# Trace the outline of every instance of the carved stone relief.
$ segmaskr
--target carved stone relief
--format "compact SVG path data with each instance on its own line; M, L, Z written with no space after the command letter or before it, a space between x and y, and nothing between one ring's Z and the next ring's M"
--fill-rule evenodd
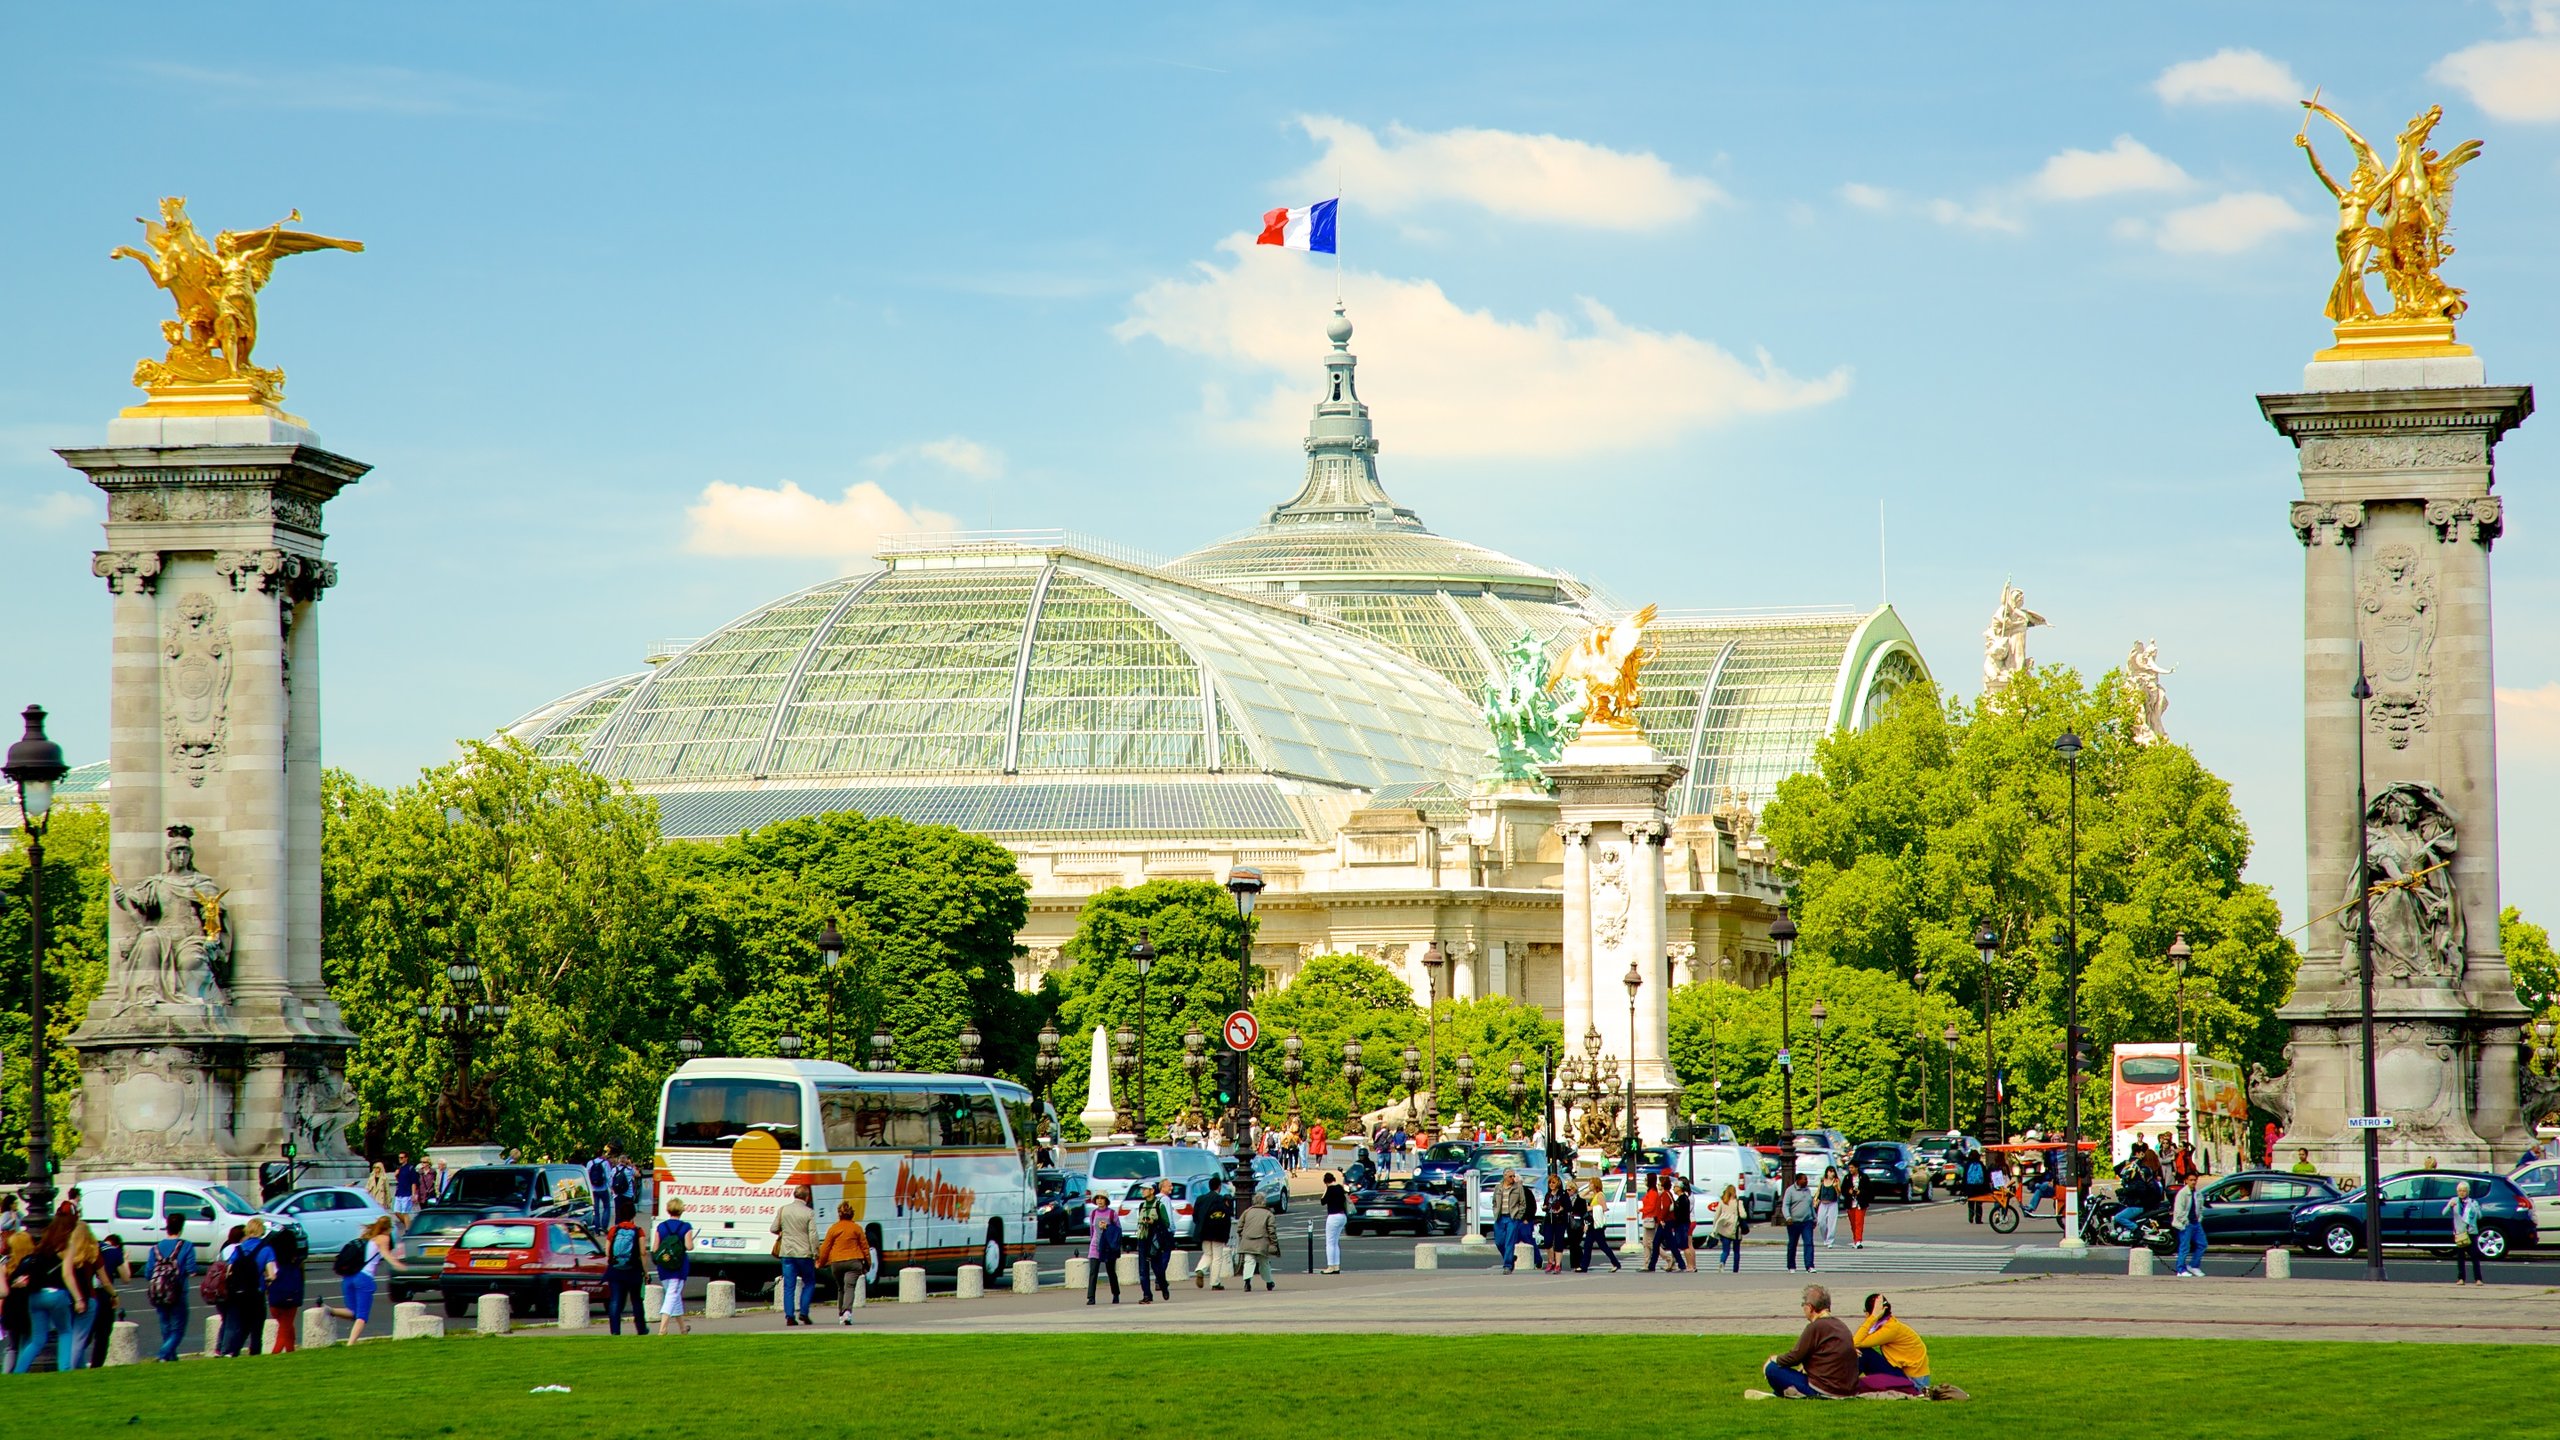
M2307 472L2427 470L2486 465L2488 461L2487 442L2480 434L2457 435L2361 436L2304 439L2301 445L2300 468Z
M119 595L149 594L155 590L162 565L162 555L153 551L123 552L93 551L93 575L106 580L111 593Z
M227 704L232 675L231 641L227 623L221 619L211 595L193 591L179 600L176 614L163 629L165 705L164 732L171 759L193 787L201 787L213 762L222 754L227 743Z
M2444 543L2472 541L2488 546L2502 534L2502 504L2496 496L2481 496L2466 501L2432 500L2426 506L2426 518Z
M259 520L266 519L318 534L323 510L319 503L303 498L276 494L264 488L242 486L209 488L192 486L120 488L109 492L109 520L138 523Z
M2413 735L2428 729L2432 695L2432 647L2436 630L2436 581L2416 548L2403 544L2381 546L2358 586L2359 629L2376 693L2369 705L2370 727L2396 749L2406 749Z
M2291 523L2299 541L2307 546L2326 544L2338 546L2352 546L2354 533L2364 522L2364 506L2353 502L2327 503L2296 500L2291 507Z
M1589 904L1594 937L1601 948L1615 950L1623 944L1629 927L1632 905L1626 870L1627 854L1625 847L1612 841L1594 846L1592 854Z
M2399 986L2449 987L2459 982L2465 966L2466 929L2453 869L2460 819L2433 785L2405 782L2388 787L2369 801L2366 834L2373 891L2364 903L2371 912L2377 983ZM2355 974L2354 948L2362 923L2356 901L2357 882L2351 875L2340 925L2349 946L2348 974Z

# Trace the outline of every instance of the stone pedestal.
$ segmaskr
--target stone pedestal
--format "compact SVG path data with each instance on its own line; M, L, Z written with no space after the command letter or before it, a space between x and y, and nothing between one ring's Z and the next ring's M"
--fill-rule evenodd
M256 1195L256 1165L295 1143L310 1181L354 1182L363 1172L345 1133L354 1116L343 1063L352 1038L323 982L320 949L320 598L337 576L322 554L322 506L369 468L319 447L309 431L275 416L162 418L147 408L111 423L106 447L59 452L107 495L106 547L92 561L111 596L109 808L116 893L108 917L109 976L69 1041L81 1054L80 1146L64 1179L151 1172L214 1178Z
M589 1328L592 1322L591 1297L584 1291L563 1291L559 1298L556 1321L558 1329L563 1332L580 1331ZM656 1319L658 1311L656 1306L648 1305L644 1297L644 1318Z
M983 1298L984 1292L985 1273L982 1266L975 1264L965 1264L958 1268L955 1280L955 1298L967 1300Z
M112 1367L136 1364L140 1360L141 1340L141 1326L133 1321L117 1321L112 1324L104 1365Z
M926 1301L929 1294L927 1273L922 1267L902 1267L897 1273L897 1302L903 1304L920 1304Z
M2285 1148L2307 1148L2324 1173L2361 1174L2362 1138L2345 1121L2364 1112L2356 935L2358 743L2361 735L2374 880L2415 879L2372 900L2379 1112L2393 1118L2380 1152L2385 1171L2426 1164L2504 1167L2532 1140L2520 1114L2522 1008L2498 944L2499 870L2489 551L2503 528L2492 460L2495 443L2531 412L2530 388L2485 386L2479 360L2466 355L2311 364L2302 392L2259 396L2262 413L2298 447L2302 493L2290 517L2305 554L2304 673L2308 906L2314 915L2345 907L2309 928L2294 992L2280 1011L2291 1027L2284 1083L2258 1087L2258 1098L2285 1113ZM2352 695L2360 655L2373 697L2361 706Z
M737 1311L737 1284L728 1280L713 1280L706 1283L703 1316L708 1319L724 1319L733 1317Z
M1678 1087L1668 1065L1669 970L1663 844L1670 831L1664 800L1686 773L1684 765L1659 759L1637 730L1587 726L1556 763L1541 768L1554 783L1558 814L1555 830L1564 841L1563 922L1564 1043L1569 1050L1582 1046L1587 1028L1599 1031L1603 1052L1633 1066L1637 1127L1643 1141L1667 1140ZM1642 978L1631 1016L1625 977L1632 963Z
M1028 1295L1036 1293L1040 1287L1039 1265L1033 1259L1014 1262L1011 1268L1011 1288L1016 1295Z
M488 1335L504 1335L510 1332L512 1325L511 1300L507 1295L493 1293L480 1296L476 1303L475 1326L477 1333Z

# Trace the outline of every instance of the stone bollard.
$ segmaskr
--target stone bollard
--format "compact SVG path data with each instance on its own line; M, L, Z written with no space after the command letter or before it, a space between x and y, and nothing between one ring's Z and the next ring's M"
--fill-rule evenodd
M479 1297L477 1302L475 1328L477 1333L485 1335L505 1335L511 1330L511 1302L505 1294L489 1293Z
M141 1345L140 1326L132 1321L116 1321L111 1329L104 1365L109 1366L131 1365L139 1362Z
M2127 1262L2127 1275L2135 1277L2146 1277L2155 1274L2155 1255L2148 1246L2137 1243L2129 1248Z
M1439 1261L1441 1246L1431 1243L1419 1243L1415 1246L1414 1265L1415 1270L1436 1270L1440 1268Z
M657 1282L649 1282L643 1286L643 1306L645 1314L653 1321L662 1315L665 1290L664 1284Z
M984 1298L984 1267L973 1263L961 1265L957 1273L955 1283L955 1298L966 1300Z
M210 1313L205 1316L203 1327L204 1335L202 1350L203 1355L209 1358L219 1355L219 1344L221 1325L221 1316L217 1313Z
M1072 1256L1065 1260L1063 1286L1072 1291L1082 1291L1092 1279L1092 1259L1084 1256Z
M277 1353L282 1322L269 1318L261 1322L260 1337L262 1354L272 1354Z
M921 1304L929 1297L927 1272L921 1267L909 1266L898 1270L898 1287L897 1302L903 1304Z
M559 1296L557 1315L557 1328L563 1332L584 1330L590 1327L592 1320L592 1297L583 1291L567 1290Z
M335 1321L321 1305L311 1305L301 1309L298 1347L308 1350L328 1348L339 1342Z
M1134 1251L1124 1251L1116 1260L1116 1275L1124 1286L1136 1285L1139 1280L1141 1263Z
M1020 1295L1036 1293L1041 1284L1038 1263L1032 1259L1015 1262L1011 1269L1011 1282L1014 1293Z
M393 1335L395 1339L438 1338L443 1334L443 1316L430 1314L428 1305L418 1302L406 1302L395 1305Z
M1177 1249L1170 1256L1166 1274L1168 1283L1181 1283L1190 1280L1194 1267L1193 1257L1188 1251Z
M2291 1278L2290 1270L2291 1252L2283 1247L2268 1248L2264 1253L2265 1278L2276 1280L2286 1280Z
M734 1317L737 1312L737 1287L735 1281L723 1280L712 1280L707 1283L703 1313L705 1319L725 1319Z

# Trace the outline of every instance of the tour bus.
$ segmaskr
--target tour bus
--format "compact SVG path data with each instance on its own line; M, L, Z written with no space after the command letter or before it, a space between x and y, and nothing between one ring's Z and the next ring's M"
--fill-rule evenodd
M2203 1171L2224 1175L2244 1168L2248 1122L2247 1100L2239 1069L2233 1062L2198 1054L2192 1044L2136 1043L2116 1045L2113 1050L2112 1156L2119 1164L2128 1157L2136 1135L2154 1143L2163 1131L2177 1137L2183 1112L2190 1122L2189 1137Z
M834 1062L740 1058L686 1061L662 1087L655 1172L659 1209L679 1197L695 1230L693 1269L709 1278L731 1278L750 1294L778 1277L772 1219L795 1185L810 1187L819 1236L833 1223L839 1201L852 1202L873 1246L873 1277L911 1265L948 1273L967 1263L981 1264L990 1280L1035 1251L1033 1096L1017 1083L980 1076L862 1071Z

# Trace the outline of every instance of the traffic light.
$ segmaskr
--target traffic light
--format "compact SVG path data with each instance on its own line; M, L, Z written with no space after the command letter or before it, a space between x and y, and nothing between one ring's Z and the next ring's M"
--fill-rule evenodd
M282 1147L283 1158L287 1161L294 1161L298 1155L298 1144L291 1140L286 1140Z
M1222 1048L1216 1054L1214 1103L1222 1110L1232 1105L1240 1086L1237 1078L1240 1058L1236 1052Z
M2068 1033L2068 1053L2070 1066L2084 1073L2094 1073L2098 1067L2094 1048L2085 1031L2079 1027L2071 1027Z

